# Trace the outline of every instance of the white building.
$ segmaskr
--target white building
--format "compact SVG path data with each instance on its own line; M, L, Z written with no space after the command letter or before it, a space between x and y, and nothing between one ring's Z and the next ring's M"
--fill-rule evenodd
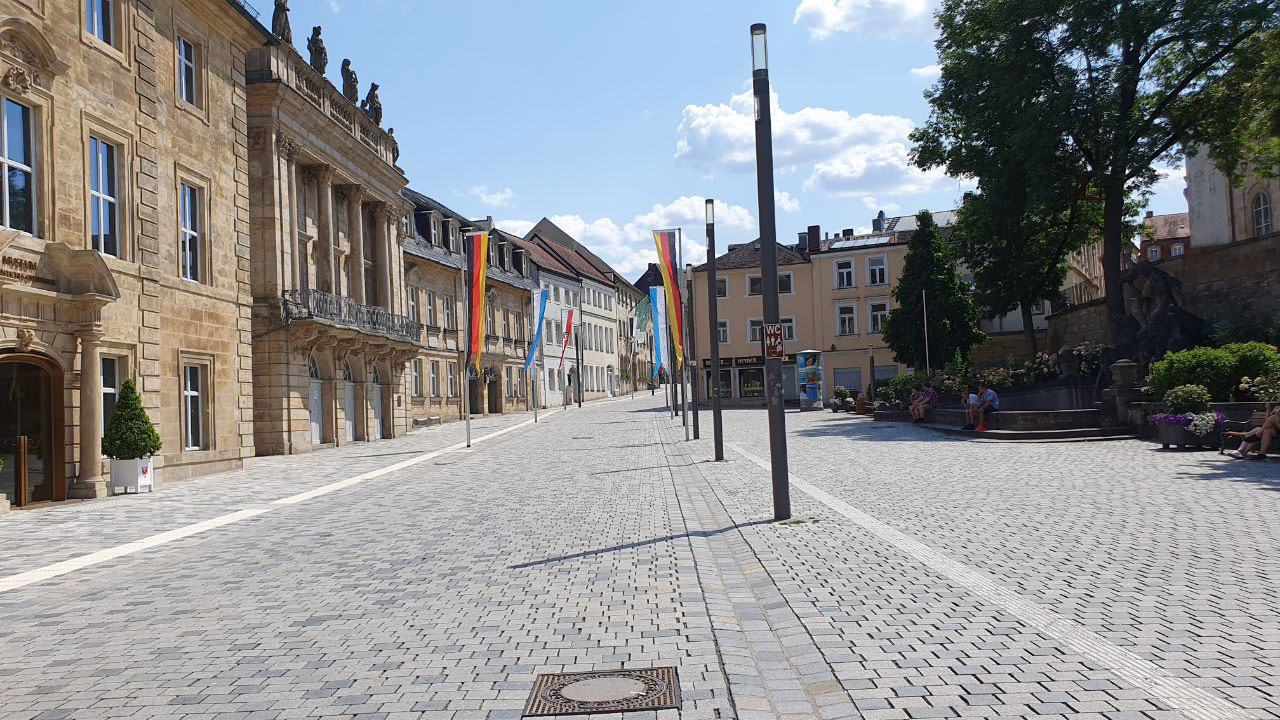
M542 408L560 406L566 402L566 389L573 378L577 377L577 351L569 321L569 309L574 308L574 325L578 324L579 314L576 309L579 303L582 285L573 269L566 265L535 238L525 238L517 243L525 252L533 267L535 288L549 291L538 355L535 359L538 381L537 400ZM535 322L538 309L535 295L533 310ZM570 403L576 398L568 397Z
M1215 166L1205 147L1195 154L1188 153L1186 160L1186 191L1192 247L1200 248L1271 236L1280 231L1276 221L1276 203L1280 201L1280 179L1273 178L1249 177L1242 183L1235 184Z

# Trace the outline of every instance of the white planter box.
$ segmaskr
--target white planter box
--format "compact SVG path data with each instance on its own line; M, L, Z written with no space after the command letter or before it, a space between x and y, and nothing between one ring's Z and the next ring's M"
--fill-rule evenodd
M127 493L131 488L135 493L145 489L150 493L154 488L154 471L152 458L122 460L118 459L111 460L111 494L115 494L117 488L123 488Z

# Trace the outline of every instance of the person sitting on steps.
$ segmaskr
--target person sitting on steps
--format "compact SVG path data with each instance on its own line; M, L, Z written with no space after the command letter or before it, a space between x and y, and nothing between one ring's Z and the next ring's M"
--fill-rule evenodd
M988 417L998 412L1000 408L1000 403L998 395L994 389L987 387L983 384L979 384L978 391L978 400L977 417L978 421L976 429L979 431L987 431L986 421Z
M937 405L937 393L929 382L922 384L916 384L916 392L913 392L910 411L914 423L923 423L928 412Z

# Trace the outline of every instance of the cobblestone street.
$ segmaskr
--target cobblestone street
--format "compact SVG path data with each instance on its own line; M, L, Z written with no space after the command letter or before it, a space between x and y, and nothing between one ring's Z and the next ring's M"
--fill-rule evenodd
M154 493L0 515L0 714L5 718L519 718L537 674L675 665L680 675L682 709L626 714L627 718L818 718L1069 717L1084 720L1280 720L1280 464L1232 462L1216 454L1167 452L1142 441L1036 444L971 441L829 412L787 414L794 523L771 520L767 428L762 408L725 411L726 463L711 463L710 412L702 412L703 440L690 443L656 398L645 395L561 411L477 420L473 449L460 448L463 429L457 422L389 441L258 460L246 470L159 487Z

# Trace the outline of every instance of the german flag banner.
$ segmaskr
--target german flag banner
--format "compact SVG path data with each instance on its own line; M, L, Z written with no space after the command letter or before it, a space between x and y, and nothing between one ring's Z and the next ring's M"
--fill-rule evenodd
M675 371L683 368L683 321L676 250L677 230L658 230L653 232L659 258L659 267L663 278L666 298L667 319L671 327L673 340L672 344L675 358Z
M469 285L470 301L468 365L474 365L479 374L482 350L484 346L486 309L485 302L489 235L487 231L468 235L469 248Z

